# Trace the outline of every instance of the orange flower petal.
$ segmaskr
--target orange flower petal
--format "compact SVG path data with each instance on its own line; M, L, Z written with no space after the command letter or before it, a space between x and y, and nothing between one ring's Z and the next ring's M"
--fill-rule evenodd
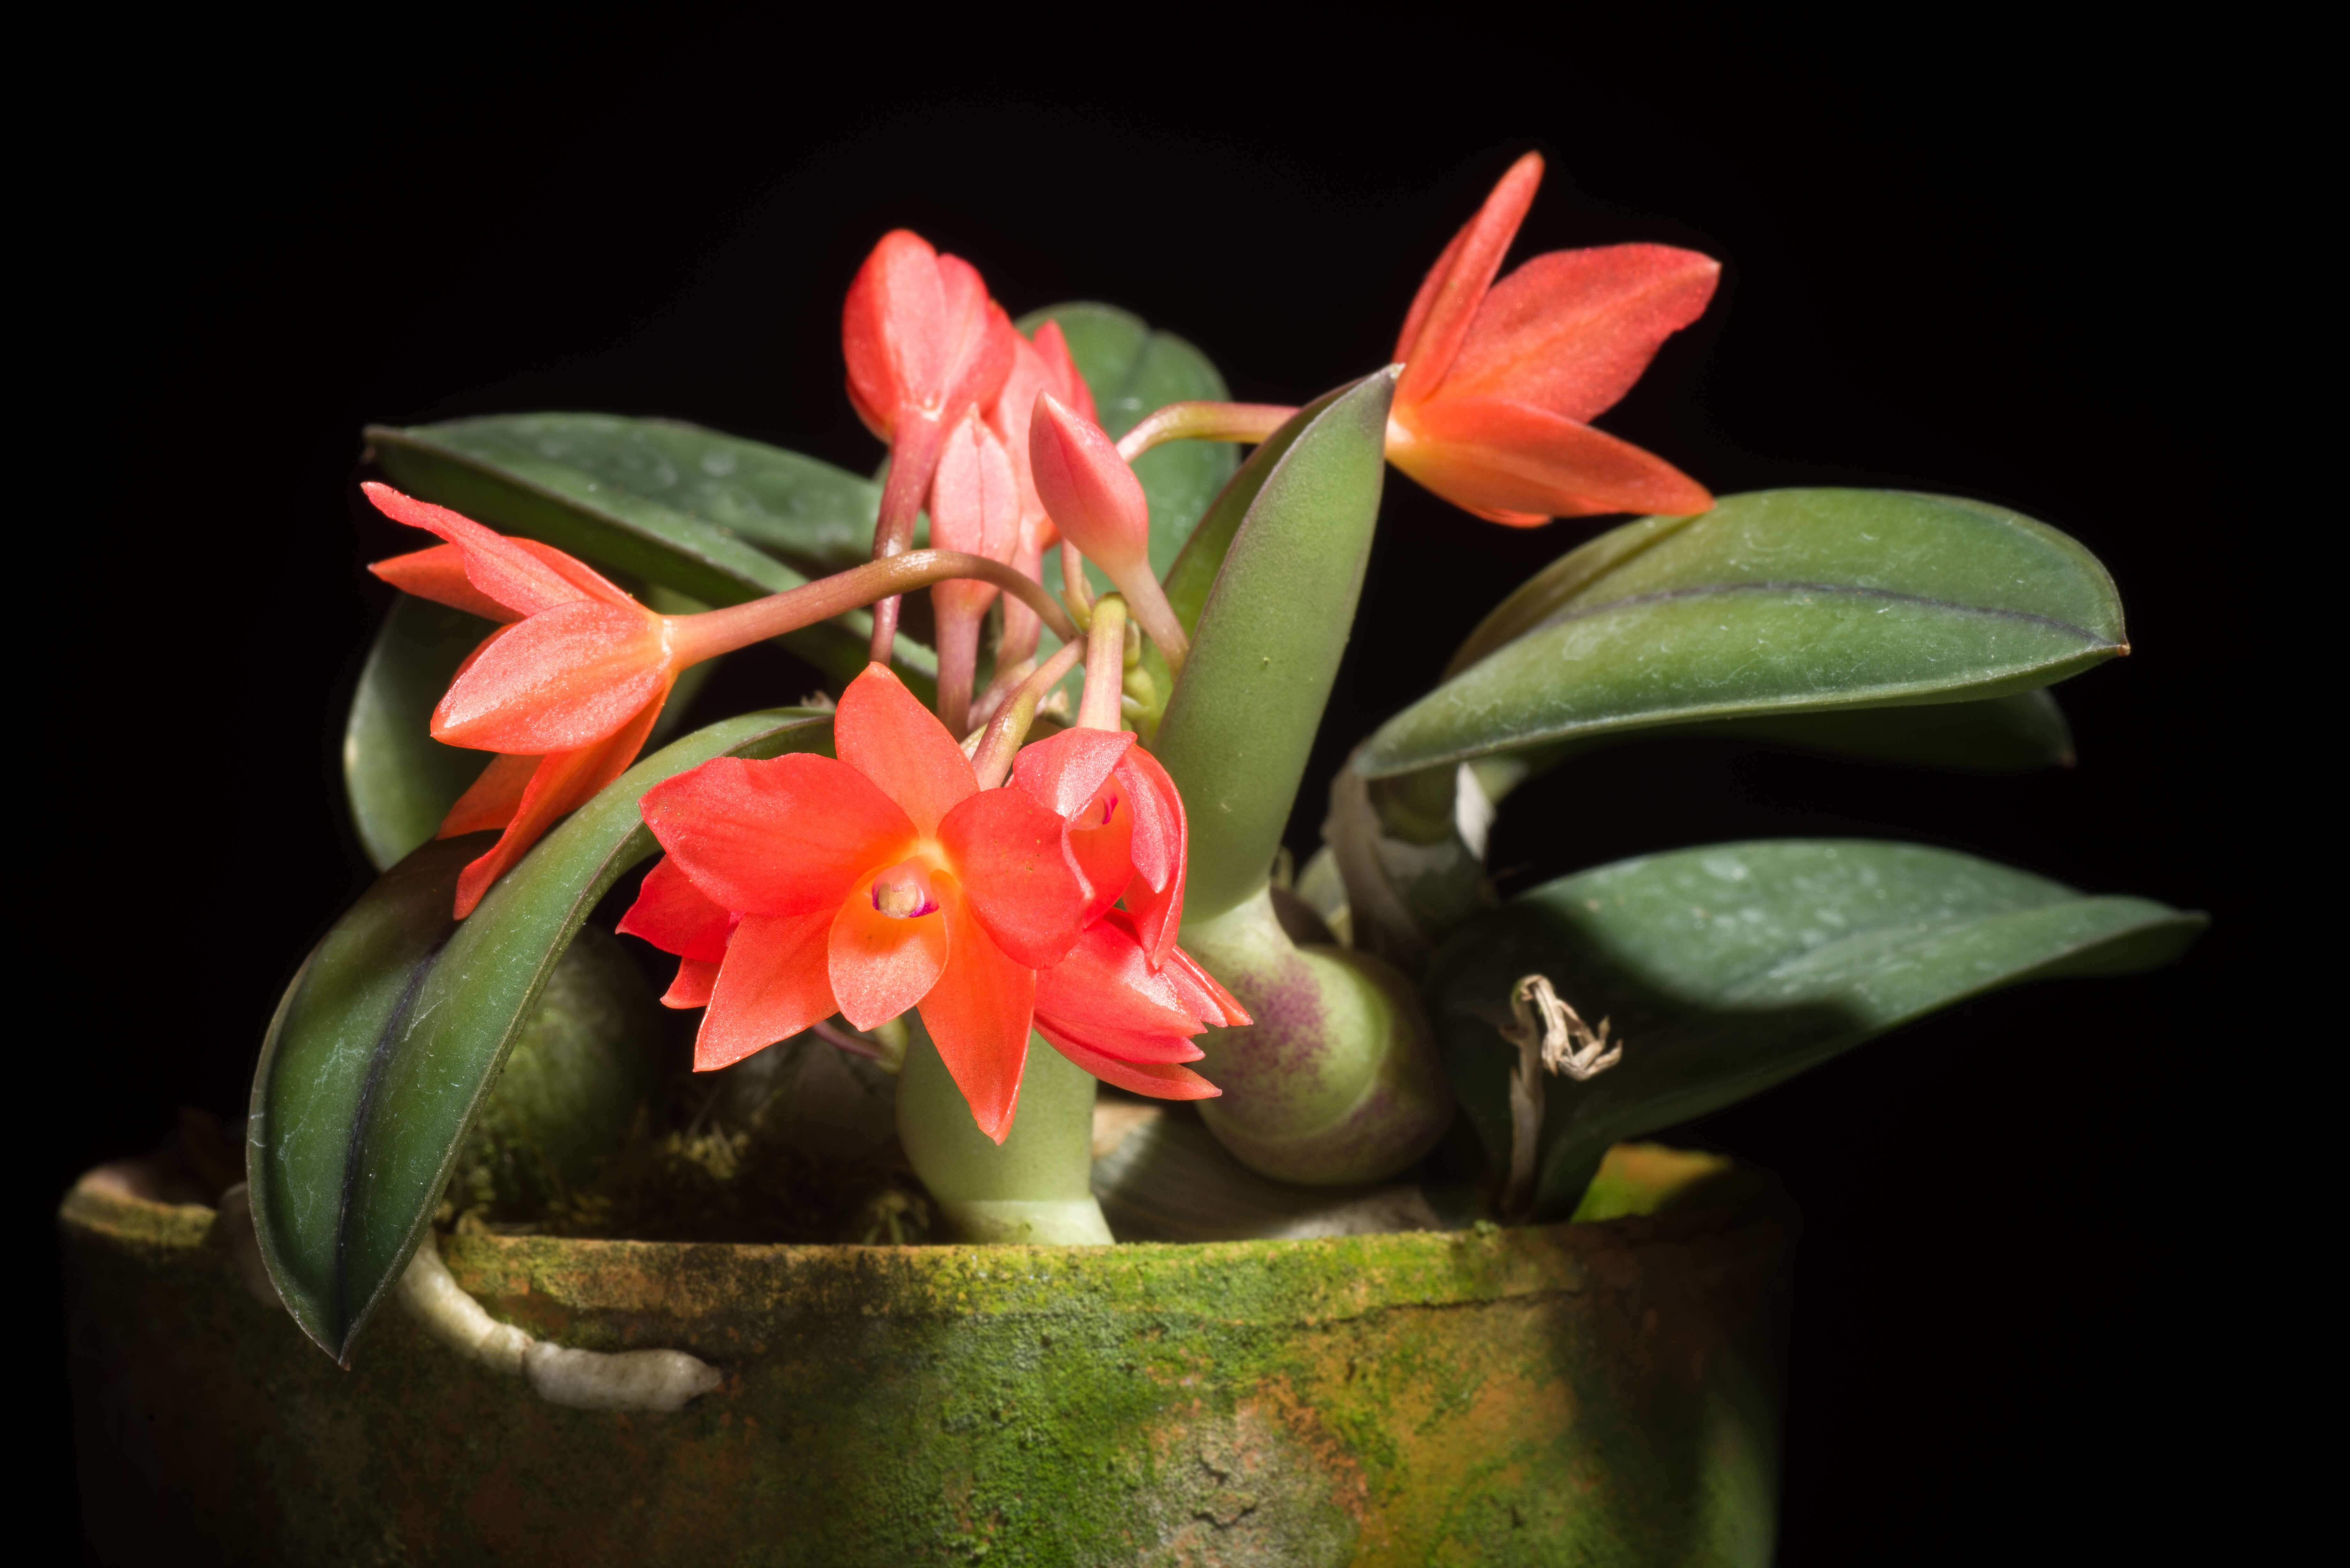
M1540 183L1544 166L1539 153L1528 152L1505 173L1479 212L1457 236L1425 279L1409 315L1396 356L1407 365L1393 396L1397 408L1408 408L1432 395L1445 378Z
M432 733L445 743L524 754L542 754L589 745L613 733L642 710L665 696L672 677L658 617L581 598L556 606L514 625L478 651L434 711Z
M1154 756L1138 745L1121 760L1118 774L1129 786L1128 803L1135 814L1135 828L1130 848L1137 878L1126 890L1126 901L1154 971L1167 962L1181 922L1188 856L1188 827L1180 791Z
M636 936L681 958L715 964L724 958L733 920L731 913L703 894L673 858L664 856L644 877L638 898L615 928L619 933Z
M946 969L920 1004L920 1016L947 1068L970 1106L979 1128L1000 1145L1012 1127L1024 1066L1036 985L1035 971L1006 956L972 915L967 900L957 896L942 902L951 926L951 950Z
M978 790L972 764L943 724L913 697L895 676L879 665L871 665L847 687L837 705L834 722L835 751L840 761L865 776L898 804L920 835L931 835L946 814Z
M1040 1023L1036 1032L1073 1064L1106 1083L1147 1096L1175 1100L1194 1100L1219 1096L1222 1091L1191 1070L1172 1063L1135 1063L1119 1060L1093 1050Z
M1641 376L1666 337L1701 316L1719 282L1720 264L1698 253L1654 244L1627 244L1538 255L1493 286L1479 308L1437 397L1492 396L1532 405L1585 423L1614 405Z
M1390 423L1388 459L1435 493L1465 507L1545 516L1586 515L1614 512L1688 515L1711 507L1711 493L1665 462L1631 444L1544 410L1501 399L1439 397Z
M467 918L498 877L517 861L561 817L586 802L625 771L643 744L658 714L658 703L650 704L620 731L597 745L540 758L509 825L491 850L467 866L459 877L454 913L459 920Z
M543 758L534 755L498 754L447 813L435 836L445 839L477 831L502 829L508 826L519 810L530 783Z
M582 590L550 567L535 552L453 511L416 500L380 483L369 482L360 486L373 504L392 520L430 532L463 549L468 578L482 594L512 610L526 616L582 597Z
M548 544L526 538L509 536L505 542L537 558L570 585L588 597L616 607L642 609L634 598L584 563Z
M733 911L775 916L823 913L828 921L858 881L912 853L917 835L906 814L863 774L841 762L803 753L764 760L715 759L649 790L639 806L643 818L662 846L709 898Z
M368 569L402 592L456 608L501 624L519 620L523 615L475 587L464 568L464 552L460 546L445 544L371 564Z
M1040 968L1060 960L1078 939L1086 888L1066 845L1066 820L1015 789L997 789L978 793L953 810L939 826L938 838L979 924L987 930L993 943L1029 968Z
M721 966L718 962L682 958L671 984L660 999L660 1004L672 1009L682 1010L706 1006L712 999Z
M827 950L832 911L793 917L746 917L736 929L720 970L696 1041L694 1071L710 1071L727 1066L839 1012L830 989Z

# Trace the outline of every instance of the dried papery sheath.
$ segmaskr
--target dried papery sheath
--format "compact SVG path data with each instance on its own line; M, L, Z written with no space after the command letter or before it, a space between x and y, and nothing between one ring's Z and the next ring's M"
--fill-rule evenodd
M1512 1139L1510 1161L1501 1208L1503 1213L1520 1213L1531 1195L1544 1107L1543 1074L1560 1074L1583 1083L1621 1062L1625 1049L1620 1042L1610 1047L1608 1019L1593 1031L1558 993L1547 977L1538 973L1523 977L1511 991L1513 1022L1499 1030L1504 1041L1518 1049L1520 1060L1512 1072L1510 1085Z

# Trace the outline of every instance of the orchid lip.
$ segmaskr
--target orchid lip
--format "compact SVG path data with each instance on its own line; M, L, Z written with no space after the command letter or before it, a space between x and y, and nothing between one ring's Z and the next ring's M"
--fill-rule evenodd
M903 864L876 877L869 891L873 909L890 919L911 919L935 913L941 908L928 881L920 869L909 864Z

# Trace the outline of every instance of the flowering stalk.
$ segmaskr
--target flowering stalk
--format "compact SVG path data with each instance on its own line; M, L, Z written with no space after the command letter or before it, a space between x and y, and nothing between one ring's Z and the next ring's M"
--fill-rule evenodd
M1019 682L977 742L972 763L982 789L1000 787L1011 772L1017 753L1045 695L1050 692L1087 651L1087 640L1072 640Z
M788 632L889 597L953 581L977 581L1016 597L1060 637L1076 638L1076 629L1048 589L1004 563L953 550L920 549L878 559L792 590L740 605L673 618L673 645L689 664Z
M1295 407L1195 400L1167 404L1139 422L1116 442L1118 455L1129 463L1161 442L1177 440L1201 440L1255 444L1263 441L1297 412Z
M1110 593L1096 602L1087 637L1087 672L1076 727L1115 732L1124 726L1121 702L1128 624L1123 597Z

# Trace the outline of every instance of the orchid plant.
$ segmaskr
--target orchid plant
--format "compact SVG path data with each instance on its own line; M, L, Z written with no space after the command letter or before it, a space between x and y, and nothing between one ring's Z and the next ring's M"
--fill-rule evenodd
M1199 350L1107 306L1063 305L1014 322L971 265L901 231L882 238L850 285L842 326L849 401L889 452L878 482L781 450L671 421L540 413L369 432L378 510L440 541L372 568L400 591L359 685L344 761L357 826L383 874L295 976L269 1032L253 1090L250 1204L268 1276L304 1330L337 1357L430 1241L466 1148L529 1111L505 1066L546 1033L562 974L619 952L598 921L676 960L661 1006L693 1016L692 1068L727 1082L795 1047L860 1075L941 1240L1080 1243L1606 1216L1611 1148L1772 1085L1937 1007L2023 979L2126 971L2168 961L2199 919L1922 846L1808 840L1731 844L1603 866L1498 900L1483 863L1495 813L1527 781L1617 744L1699 731L1919 764L2002 770L2071 760L2050 684L2127 651L2117 594L2095 559L2061 532L1990 504L1915 494L1819 488L1718 497L1661 459L1593 427L1713 295L1715 261L1649 244L1549 254L1501 272L1543 171L1528 154L1439 256L1405 317L1391 365L1297 407L1235 403ZM1388 463L1482 523L1523 528L1627 513L1503 597L1445 671L1360 743L1333 786L1322 851L1294 869L1281 843L1353 621ZM666 736L715 660L774 639L818 668L837 693ZM643 1054L641 1016L615 1007L595 1048Z

